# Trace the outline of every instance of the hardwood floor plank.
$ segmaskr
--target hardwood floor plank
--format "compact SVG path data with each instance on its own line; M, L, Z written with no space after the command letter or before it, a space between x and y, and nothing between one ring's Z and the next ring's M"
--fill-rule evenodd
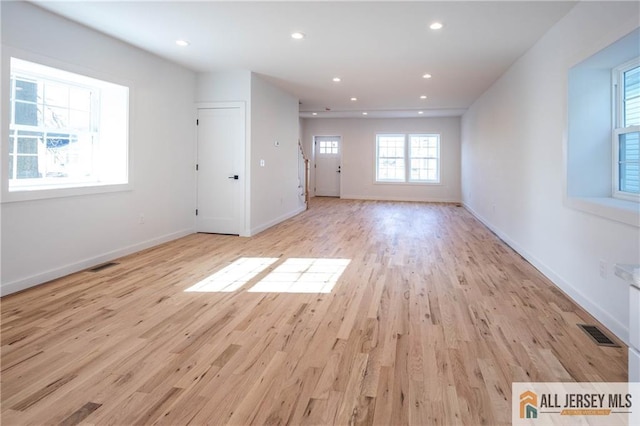
M106 425L147 424L228 424L497 425L510 423L512 381L626 381L626 348L598 348L575 324L600 324L461 207L449 204L313 199L310 209L251 238L204 234L195 234L115 260L119 264L96 272L83 271L1 299L0 374L0 419L3 424L85 424ZM184 291L244 258L277 258L233 292ZM275 275L274 271L291 259L316 259L313 273L328 277L336 272L319 267L327 259L348 259L348 264L329 293L309 292L306 273ZM289 289L297 287L301 292L278 292L263 285L267 281ZM264 291L251 291L259 281ZM296 281L287 282L283 277L296 275Z
M328 398L325 400L321 400L311 399L305 411L301 425L331 425L336 424L335 419L336 413L343 398L343 392L331 391Z
M310 367L302 380L301 386L302 387L296 397L289 415L285 422L277 422L277 424L284 424L297 425L302 423L302 420L305 414L305 410L311 400L313 392L319 380L321 372L319 368ZM271 414L268 418L272 418ZM282 419L285 417L279 417ZM264 422L268 424L270 422Z
M11 409L18 411L24 411L65 385L77 377L75 374L68 374L57 379L49 383L41 389L21 400L12 406Z
M249 389L245 397L238 405L229 419L227 424L234 425L250 424L255 416L260 405L272 385L273 378L278 374L278 370L285 361L287 354L284 352L277 351L264 370L257 379L255 383Z
M349 377L344 393L346 397L342 401L337 413L336 424L352 424L356 423L356 419L362 414L359 411L359 404L362 388L362 384L368 359L368 355L363 353L357 353L349 371L343 371L340 373Z
M336 350L332 351L326 361L320 377L312 395L312 399L323 400L328 399L333 387L334 382L339 372L340 361L342 357L344 349L344 345L339 345Z
M92 402L88 402L60 423L60 426L74 426L82 422L85 418L91 414L101 406L101 404L94 403Z
M392 412L391 419L398 424L404 425L409 424L409 406L411 403L410 399L409 386L410 379L408 370L409 350L409 335L398 334L396 341L396 351L393 363L393 368L394 383L392 399Z
M378 384L378 392L376 395L376 403L373 420L373 424L378 425L386 425L391 424L392 417L393 395L393 376L391 367L387 366L383 366L380 370Z
M161 417L164 407L170 406L173 401L179 398L180 394L185 390L183 389L173 387L156 400L154 404L140 415L138 418L130 424L139 425L151 424L157 418Z

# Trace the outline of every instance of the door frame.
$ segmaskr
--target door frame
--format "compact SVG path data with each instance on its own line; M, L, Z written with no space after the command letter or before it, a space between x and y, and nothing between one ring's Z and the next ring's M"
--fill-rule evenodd
M314 178L313 183L313 196L316 197L317 178L317 174L316 143L316 138L323 137L337 137L340 139L339 144L339 166L341 171L339 181L339 190L338 198L342 198L342 174L342 161L343 143L343 139L342 135L334 133L329 134L314 134L312 137L312 141L311 143L312 147L313 169L313 174Z
M199 102L195 103L193 114L194 136L194 164L193 168L195 188L194 189L194 214L193 229L196 230L196 221L195 210L197 207L197 187L198 183L195 166L198 162L198 132L197 127L198 111L201 109L210 109L239 108L244 126L244 169L243 174L244 178L241 180L242 190L242 195L239 205L239 213L241 224L239 236L244 237L250 236L250 219L249 215L250 209L250 181L251 175L250 170L250 131L246 117L246 102L242 101L231 101L227 102Z

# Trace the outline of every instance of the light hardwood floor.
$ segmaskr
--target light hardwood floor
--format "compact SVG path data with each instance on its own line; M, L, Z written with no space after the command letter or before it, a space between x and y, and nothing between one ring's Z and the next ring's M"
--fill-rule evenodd
M252 238L196 234L117 260L118 265L96 272L83 271L2 299L1 424L173 424L268 424L487 425L510 424L512 381L627 381L626 348L597 347L575 324L598 323L462 208L449 204L354 201L315 198L309 210ZM284 279L296 274L271 274L292 258L345 259L351 260L330 293L250 292L255 284L265 279L282 288ZM241 258L278 258L234 292L184 291ZM330 262L318 262L293 285L300 289L319 272Z

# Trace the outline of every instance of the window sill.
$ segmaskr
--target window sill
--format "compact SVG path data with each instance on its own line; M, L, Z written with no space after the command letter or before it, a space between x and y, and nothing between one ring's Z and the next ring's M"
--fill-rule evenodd
M573 209L599 216L610 220L627 224L640 229L640 203L607 197L571 197L566 199L566 205Z
M413 181L409 182L403 181L374 181L374 185L393 185L416 186L439 186L443 185L442 182L427 182Z
M82 196L105 193L130 191L134 188L131 183L126 184L114 184L96 185L94 184L82 187L57 188L33 190L13 191L3 191L2 198L2 203L6 203L46 199L71 197L76 196Z

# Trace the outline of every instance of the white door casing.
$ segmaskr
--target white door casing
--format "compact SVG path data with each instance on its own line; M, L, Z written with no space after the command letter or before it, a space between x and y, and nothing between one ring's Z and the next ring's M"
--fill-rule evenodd
M198 108L197 129L197 202L196 231L201 232L240 235L244 221L244 189L246 176L245 169L245 130L244 107L238 106Z
M341 136L314 136L314 143L315 165L315 196L325 196L340 197L341 155Z

